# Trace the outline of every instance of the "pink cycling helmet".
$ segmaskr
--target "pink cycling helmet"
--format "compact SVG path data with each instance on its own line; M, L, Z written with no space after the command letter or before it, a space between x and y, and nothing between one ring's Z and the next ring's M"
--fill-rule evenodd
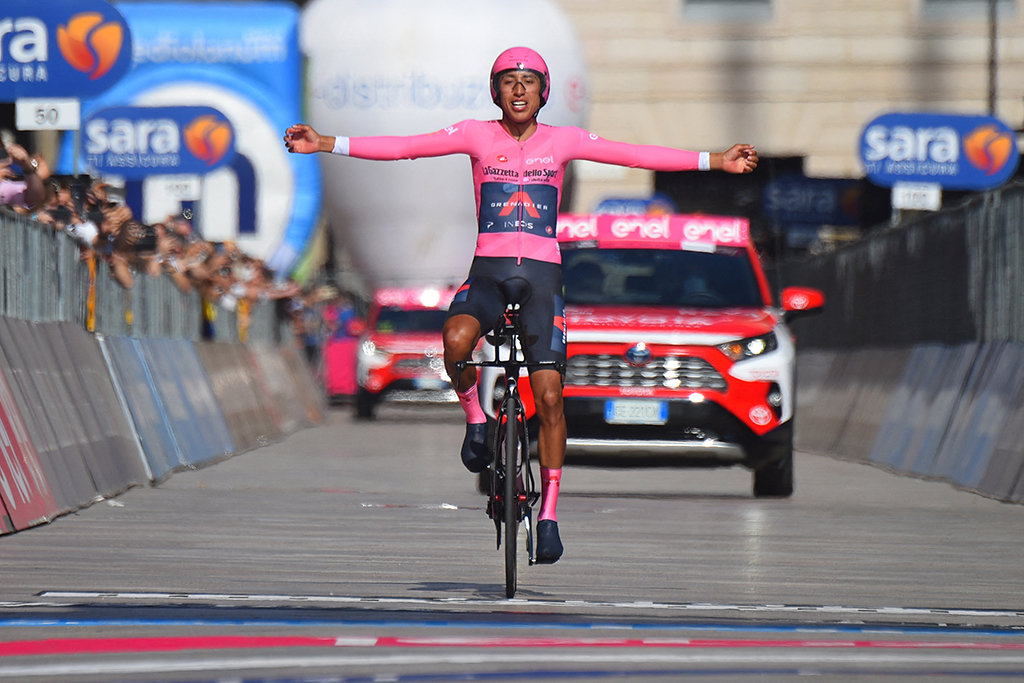
M550 90L550 79L547 65L541 56L534 50L523 47L515 47L504 51L497 57L491 70L490 89L493 102L498 105L499 96L497 85L497 78L508 71L531 71L541 77L541 107L546 104Z

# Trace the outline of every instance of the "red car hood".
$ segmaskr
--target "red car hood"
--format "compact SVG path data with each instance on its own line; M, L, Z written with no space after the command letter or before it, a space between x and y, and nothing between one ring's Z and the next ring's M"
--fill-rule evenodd
M568 331L568 342L635 342L706 345L762 335L772 330L778 321L771 309L687 309L659 307L580 306L566 306L566 320Z
M397 354L424 354L428 353L441 354L443 349L442 335L437 331L436 333L404 333L392 334L374 333L369 336L376 346L390 353Z

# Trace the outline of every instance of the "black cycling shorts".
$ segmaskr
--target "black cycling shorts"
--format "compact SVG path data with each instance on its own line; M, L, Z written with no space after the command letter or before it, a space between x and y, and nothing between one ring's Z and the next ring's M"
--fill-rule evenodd
M527 362L566 361L566 333L560 264L524 259L518 265L513 257L478 257L473 260L468 279L458 290L448 311L448 317L464 314L473 316L480 324L482 336L489 333L500 323L508 303L520 303L520 320L524 327L528 345L524 349ZM524 289L528 293L522 301ZM524 280L528 287L523 288Z

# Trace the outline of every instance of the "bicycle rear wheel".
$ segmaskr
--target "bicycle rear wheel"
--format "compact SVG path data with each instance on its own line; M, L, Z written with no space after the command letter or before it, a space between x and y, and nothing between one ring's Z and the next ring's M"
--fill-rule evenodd
M514 597L517 585L517 540L519 521L519 499L517 465L520 454L519 426L516 403L510 395L504 402L503 408L504 428L503 448L504 452L504 526L506 598Z

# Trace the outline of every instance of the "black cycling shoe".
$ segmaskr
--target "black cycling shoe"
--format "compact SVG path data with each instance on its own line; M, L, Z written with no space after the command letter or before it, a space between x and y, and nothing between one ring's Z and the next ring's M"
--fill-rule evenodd
M536 564L550 564L556 562L561 556L563 552L563 547L559 535L557 522L552 520L539 520L537 526Z
M487 444L488 429L486 423L480 424L466 424L466 434L461 451L461 457L465 466L470 472L477 473L484 471L493 460Z

